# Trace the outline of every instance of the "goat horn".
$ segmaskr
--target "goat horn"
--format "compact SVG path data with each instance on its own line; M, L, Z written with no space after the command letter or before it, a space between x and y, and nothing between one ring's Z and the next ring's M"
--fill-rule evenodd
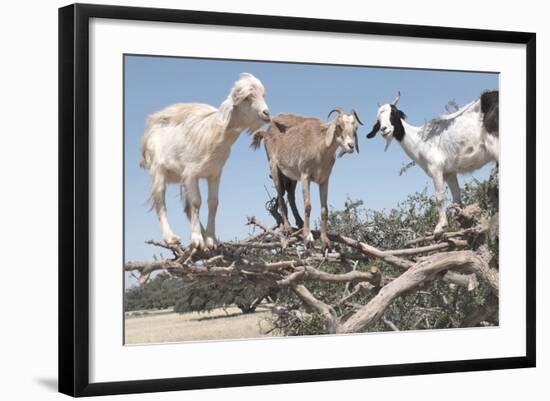
M330 117L333 112L337 112L338 114L342 114L343 112L341 108L340 107L336 107L330 111L327 117L327 119L330 118Z
M353 110L352 108L352 112L356 119L360 125L364 125L363 124L359 118L354 108Z
M391 105L394 105L395 106L400 99L400 91L398 91L396 98L392 101Z

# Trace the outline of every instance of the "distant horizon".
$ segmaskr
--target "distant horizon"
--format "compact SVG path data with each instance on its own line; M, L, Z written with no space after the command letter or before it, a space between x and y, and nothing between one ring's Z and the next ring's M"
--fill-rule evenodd
M367 208L379 210L393 208L408 195L428 188L428 195L433 196L432 180L419 168L411 168L402 176L398 175L400 168L411 161L395 140L385 153L384 142L379 136L368 141L365 137L375 121L377 104L389 103L399 90L402 96L398 106L407 114L409 124L418 126L445 113L445 107L451 99L461 107L475 99L484 91L499 89L499 74L492 72L472 72L407 68L315 64L194 58L164 56L124 55L124 247L125 260L152 260L159 249L143 242L150 239L161 240L160 228L154 211L149 212L148 200L150 187L148 171L139 168L139 143L147 116L173 103L198 102L218 107L242 72L251 73L262 81L267 93L266 100L272 115L288 112L326 119L327 113L337 105L346 110L355 109L364 125L358 130L360 153L348 155L336 160L329 184L329 210L342 209L347 198L362 200ZM245 237L251 230L245 225L247 216L255 216L267 224L273 224L273 220L264 207L268 199L265 188L275 195L264 150L253 151L249 148L250 136L243 133L233 146L231 154L224 168L220 188L220 203L217 217L218 237L222 241ZM168 186L166 199L170 224L185 244L189 242L189 224L184 214L177 185ZM487 178L493 163L479 170L459 178L461 185L473 177L482 180ZM317 222L320 212L317 186L312 184L312 222ZM201 183L201 222L206 223L207 212L205 183ZM303 210L301 191L297 190L298 209ZM135 284L135 280L126 274L125 287Z

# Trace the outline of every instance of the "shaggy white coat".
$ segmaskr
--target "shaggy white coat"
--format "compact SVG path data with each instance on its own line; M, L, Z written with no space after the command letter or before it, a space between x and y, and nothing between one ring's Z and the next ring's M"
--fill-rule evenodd
M264 99L265 91L261 82L251 74L243 73L231 90L228 96L218 109L206 104L194 103L182 103L171 105L149 117L141 141L141 166L149 170L151 178L151 199L157 214L163 237L166 243L178 243L181 239L172 230L166 217L165 194L166 184L171 183L181 184L185 201L185 210L191 224L191 242L194 247L214 248L216 242L215 227L215 220L218 204L219 183L223 168L229 156L231 146L243 131L255 131L269 120L269 111ZM199 220L201 197L199 189L199 179L205 179L208 183L208 223L205 231Z
M408 124L404 119L400 119L405 131L405 135L399 143L407 155L413 160L433 179L439 219L434 233L440 233L447 227L448 223L444 205L444 181L448 184L452 194L453 202L461 204L460 190L457 178L457 174L472 172L493 161L499 163L499 139L498 134L488 133L483 124L483 117L479 98L454 113L442 116L423 126L417 127ZM386 150L393 138L394 128L390 121L391 108L390 104L385 104L378 109L377 117L382 135L387 141Z

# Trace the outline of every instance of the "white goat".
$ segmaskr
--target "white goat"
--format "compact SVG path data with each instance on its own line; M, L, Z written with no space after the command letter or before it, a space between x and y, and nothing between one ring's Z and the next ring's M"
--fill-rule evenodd
M264 123L270 121L269 111L264 98L264 88L260 80L248 73L243 73L233 87L227 98L218 109L206 104L192 103L183 103L171 105L149 117L141 141L141 166L149 170L151 178L151 200L156 210L164 241L169 244L177 243L181 240L171 229L167 219L165 201L166 183L177 183L181 185L185 199L185 211L191 223L191 242L194 247L210 249L216 247L215 223L220 179L223 167L230 153L230 147L244 130L253 132L261 128ZM199 212L201 201L199 182L201 178L208 181L208 223L205 231L199 219Z
M378 109L377 120L367 138L373 138L379 130L386 141L386 151L393 138L397 139L408 156L413 160L433 179L439 220L433 233L438 234L444 231L448 224L444 206L444 182L448 183L454 203L461 203L457 174L471 172L480 168L491 161L499 162L499 91L484 92L481 97L463 107L454 113L442 116L421 127L414 127L405 122L406 115L395 106L400 98L399 92L393 103L383 105Z

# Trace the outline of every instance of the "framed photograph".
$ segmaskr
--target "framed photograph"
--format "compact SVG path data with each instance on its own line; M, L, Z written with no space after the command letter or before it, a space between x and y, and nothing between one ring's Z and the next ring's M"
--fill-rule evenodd
M74 396L84 396L531 367L535 366L535 53L535 33L531 33L225 13L77 4L59 9L59 391Z

